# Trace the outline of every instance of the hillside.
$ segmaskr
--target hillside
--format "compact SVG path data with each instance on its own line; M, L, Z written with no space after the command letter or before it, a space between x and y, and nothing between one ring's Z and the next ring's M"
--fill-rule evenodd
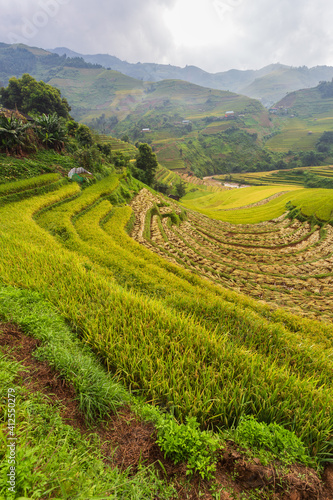
M241 172L252 166L270 164L283 156L270 154L261 146L268 129L274 133L273 119L257 100L175 79L146 83L113 70L88 66L81 59L64 59L52 77L65 96L73 96L75 112L100 128L112 127L122 139L92 133L86 125L75 122L68 114L47 113L54 103L46 98L52 90L27 76L14 86L13 98L24 96L27 114L45 100L48 107L31 117L9 109L1 109L0 162L0 362L1 395L0 422L0 498L60 499L211 500L331 500L333 489L333 359L332 293L333 189L321 188L332 179L331 167L291 170L280 160L283 171L247 173L243 176L266 185L232 190L213 179L201 179L191 174L190 167L201 174L212 171ZM152 189L153 185L177 193L180 179L184 180L180 203ZM132 145L128 138L150 142L164 165L159 165L147 144ZM329 152L333 134L325 134L322 144ZM330 94L331 84L321 85L321 93ZM287 118L276 115L277 123ZM105 113L100 115L102 101Z
M267 107L269 107L293 91L303 89L314 87L322 81L330 81L333 76L333 68L326 66L320 66L309 68L305 66L297 68L280 65L274 65L269 73L257 77L247 87L243 87L239 92L250 97L258 99Z
M324 90L331 87L331 82L324 82L313 88L299 90L289 94L277 103L274 107L280 110L277 117L280 121L281 127L281 131L266 142L267 147L274 151L287 152L288 150L299 151L314 150L317 142L322 134L333 129L333 95Z
M290 108L289 104L294 94L290 94L279 105L284 111L277 116L270 113L256 100L232 92L217 90L176 79L166 79L153 82L147 82L101 66L91 64L70 51L72 58L21 45L13 46L3 44L0 48L0 69L18 73L22 70L30 71L37 79L43 79L61 90L62 94L71 104L73 117L87 124L98 132L121 138L126 137L133 143L138 141L150 143L157 155L159 162L165 167L185 173L191 172L200 177L208 175L261 170L273 170L287 167L285 155L289 151L308 151L313 149L322 132L330 129L329 110L332 103L326 99L317 106L317 115L306 114L305 109L315 109L316 97L311 89L302 91L313 104L305 104L302 99L297 109ZM268 68L272 78L267 73L260 75L275 86L276 77L284 79L288 73L288 85L296 81L309 81L307 68L302 69L302 80L298 69L291 72L286 66ZM233 78L233 69L228 77ZM325 115L319 114L325 108Z
M45 81L47 83L51 77L65 65L70 67L85 68L93 69L101 66L93 64L87 63L81 58L77 58L67 59L66 56L60 57L56 54L44 50L36 47L31 47L21 44L15 44L11 45L0 42L0 86L6 86L10 77L20 77L25 73L29 73L37 79Z
M116 57L105 54L88 55L80 54L64 47L46 50L20 44L12 45L0 43L0 85L6 85L11 76L20 76L26 72L39 79L43 79L47 82L63 65L67 58L67 64L76 67L102 67L118 71L132 78L144 81L156 82L163 80L183 80L201 86L219 90L227 90L253 98L258 99L267 107L271 106L290 92L300 89L314 87L322 81L330 81L333 76L333 68L326 66L317 66L312 68L302 67L297 68L279 64L272 64L258 70L243 70L231 69L225 72L209 73L195 66L180 67L155 63L143 63L131 64Z
M280 64L272 64L258 70L241 70L233 69L223 72L212 74L194 66L188 66L181 68L176 66L153 63L140 63L132 64L107 54L83 55L64 47L58 47L49 51L62 55L66 54L70 57L81 57L87 62L100 64L105 67L121 72L129 76L146 81L158 81L166 79L179 79L202 86L222 90L227 90L260 100L265 106L269 107L282 98L288 93L300 89L314 87L321 81L331 80L333 76L333 67L323 66L318 66L311 68L305 66L296 68Z
M260 148L260 138L272 131L273 125L269 119L267 110L257 101L233 93L210 89L179 80L165 80L154 83L147 83L131 78L113 70L68 68L64 68L48 82L59 88L63 95L72 103L72 114L102 134L108 133L120 138L126 135L133 142L147 142L153 146L162 165L172 169L192 170L196 175L206 175L224 171L222 165L234 150L234 142L239 151L237 154L238 162L244 161L244 165L254 164L263 154ZM226 118L227 111L232 111L232 117Z
M327 166L319 166L309 167L311 166L292 168L294 169L279 170L267 172L260 172L229 175L215 176L213 178L223 182L231 182L248 185L262 186L281 185L292 185L301 187L305 187L308 180L307 174L315 175L316 179L323 183L323 187L331 187L333 180L333 168L332 164Z
M202 461L193 464L197 474L193 484L210 498L218 491L221 499L233 492L236 498L262 498L263 493L285 499L286 488L297 493L306 489L309 498L330 499L319 479L319 466L332 458L332 368L330 359L332 348L330 246L332 232L329 224L322 229L315 225L282 217L261 224L241 225L213 221L166 199L149 190L126 173L114 173L84 190L54 174L47 179L48 190L31 191L37 179L19 183L3 184L0 199L1 241L0 270L3 287L0 313L16 321L40 340L39 359L48 360L74 385L76 397L86 415L93 419L104 418L129 400L125 390L141 394L135 410L159 427L159 441L166 454L170 453L170 434L190 428L195 416L202 429L214 429L219 448L232 439L244 446L246 433L259 436L255 448L247 458L237 449L227 448L225 454L200 455ZM42 407L50 416L36 437L29 426L29 447L44 434L49 450L57 441L56 432L67 433L60 420L51 427L46 424L54 421L53 412ZM33 481L35 468L43 472L43 488L61 489L45 472L49 459L39 452L38 459L32 458L25 474ZM293 190L290 200L298 207L310 206L309 216L317 211L310 190ZM101 464L93 470L89 467L86 481L75 471L81 485L103 493L103 481L95 479ZM119 479L106 468L109 489L130 487L130 478ZM242 208L241 198L225 190L224 208ZM264 206L267 219L284 213L286 198L272 212L271 201ZM63 490L70 494L77 483L68 480L64 468L58 474ZM283 444L268 451L262 443L272 434L281 436ZM248 479L255 470L246 464L254 458L256 467L264 467L260 482ZM261 200L272 193L251 190L246 203ZM40 299L8 286L39 292L49 303L39 305ZM136 426L132 416L123 425L133 440ZM274 460L284 456L289 445L292 460L281 467ZM79 438L72 435L71 441L63 443L64 457ZM21 433L27 427L26 418L20 411L17 423ZM144 479L141 487L153 498L153 484ZM215 482L195 483L198 471ZM247 415L252 415L240 441L242 423ZM55 320L48 307L64 318L67 324ZM198 457L203 451L202 443L198 450L182 457ZM162 475L171 470L170 463L162 461ZM177 417L178 422L168 423L168 412ZM153 408L143 407L142 400L153 402ZM184 486L175 484L185 500ZM241 459L246 475L236 465ZM196 439L208 439L206 434L197 434ZM235 219L235 212L225 212L231 219ZM296 480L295 470L303 475ZM332 196L326 205L332 208ZM233 472L226 483L226 473ZM236 425L239 433L233 434Z
M216 90L180 80L168 79L155 82L145 82L116 71L91 64L78 57L69 58L38 49L25 46L5 46L0 47L0 68L4 73L14 68L9 74L17 74L22 70L28 71L38 79L44 79L49 84L58 88L71 105L71 113L74 118L87 124L102 134L110 134L119 138L127 135L132 142L149 142L154 148L161 163L169 168L191 171L200 176L225 172L228 165L234 165L230 169L251 167L266 156L261 150L261 138L274 130L274 125L269 119L267 110L256 100L227 91ZM226 116L227 111L232 113Z

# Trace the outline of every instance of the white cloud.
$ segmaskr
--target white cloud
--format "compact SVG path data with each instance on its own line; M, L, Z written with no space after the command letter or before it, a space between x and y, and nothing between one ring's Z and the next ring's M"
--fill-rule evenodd
M99 0L94 2L84 0L0 0L1 11L0 28L0 40L7 43L18 41L46 48L64 46L82 53L108 53L132 62L161 62L181 65L192 64L209 71L222 71L232 68L258 68L276 61L295 66L324 64L333 65L333 35L330 24L333 12L333 5L324 0L278 0L164 0Z

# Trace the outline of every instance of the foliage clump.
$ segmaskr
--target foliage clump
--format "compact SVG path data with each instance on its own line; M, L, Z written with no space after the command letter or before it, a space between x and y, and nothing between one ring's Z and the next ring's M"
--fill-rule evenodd
M297 437L295 433L284 428L280 425L274 422L267 424L264 422L259 422L252 416L241 417L239 424L235 432L235 441L243 446L250 448L259 455L263 462L271 461L272 455L285 463L290 464L296 462L300 462L306 465L313 466L315 462L313 458L310 457L308 452L302 441Z
M8 154L10 153L19 154L28 147L29 141L29 134L30 126L18 112L13 112L9 114L0 113L0 151L4 151ZM29 142L33 143L33 140Z
M169 416L161 420L156 425L158 432L157 442L161 449L167 457L171 458L176 464L180 462L187 461L187 465L188 469L186 474L190 475L197 471L203 479L211 479L216 469L216 457L215 453L220 446L217 438L207 431L200 431L199 424L194 417L188 417L185 424L178 424L173 417Z
M135 167L133 167L133 176L142 182L150 186L152 185L157 168L158 164L156 156L152 151L151 147L147 143L143 143L138 145L138 153L136 159Z
M57 113L60 117L69 118L69 113L71 109L66 99L61 97L61 93L58 89L47 84L42 81L38 82L33 77L26 73L22 77L18 79L14 77L9 80L8 87L0 87L0 101L3 106L9 109L16 109L25 113L48 114Z

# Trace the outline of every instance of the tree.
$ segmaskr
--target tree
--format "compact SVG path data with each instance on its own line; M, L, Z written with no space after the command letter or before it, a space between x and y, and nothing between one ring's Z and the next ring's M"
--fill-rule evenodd
M127 155L126 155L120 151L116 151L112 156L112 160L116 168L119 169L125 168L128 166L129 166L130 157Z
M156 156L152 151L151 147L147 143L143 143L138 145L139 152L136 157L136 171L133 175L143 182L148 185L152 185L157 168L158 164Z
M77 128L75 136L76 138L81 147L89 147L93 145L94 141L90 130L88 126L83 124L82 124Z
M184 181L180 180L178 184L177 183L175 187L176 189L176 193L179 198L182 198L186 193L186 183Z
M66 99L62 98L59 90L47 84L42 81L38 82L28 74L24 74L20 79L15 78L11 78L7 87L0 87L0 101L3 106L10 109L17 109L22 112L26 113L45 114L47 115L55 113L60 116L65 118L69 118L70 107Z
M66 126L67 132L69 136L74 137L75 137L76 132L79 126L79 124L74 120L69 120L68 122L67 120Z

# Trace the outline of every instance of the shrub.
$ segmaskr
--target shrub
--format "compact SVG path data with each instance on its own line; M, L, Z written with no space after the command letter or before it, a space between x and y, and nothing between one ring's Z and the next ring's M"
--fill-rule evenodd
M293 463L296 461L301 462L307 465L313 465L314 461L309 455L302 441L297 437L295 433L284 428L275 422L268 424L264 422L259 422L252 416L241 417L241 419L235 433L235 438L238 443L246 447L251 447L254 451L256 450L264 457L262 450L267 450L285 463Z
M188 469L186 474L188 475L194 472L198 472L203 479L211 479L216 468L216 458L214 454L219 447L219 443L217 439L207 431L200 431L198 423L194 417L186 419L186 424L178 424L173 417L169 416L156 424L158 435L157 443L166 456L170 458L176 463L182 462L187 460Z

